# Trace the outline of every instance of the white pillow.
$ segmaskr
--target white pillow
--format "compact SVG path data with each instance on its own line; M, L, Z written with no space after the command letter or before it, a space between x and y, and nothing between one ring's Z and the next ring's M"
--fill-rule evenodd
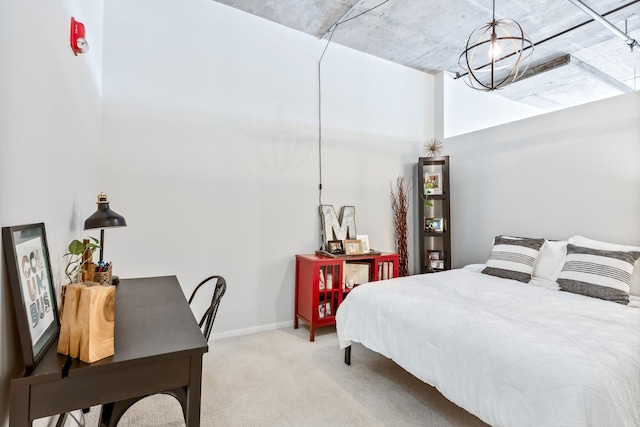
M633 251L640 251L640 246L635 246L623 245L589 239L581 236L574 236L568 239L568 243L578 246L586 247L603 250L632 252ZM640 296L640 259L635 264L630 286L630 295Z
M536 261L532 275L533 277L554 282L556 281L563 266L566 254L567 241L555 241L545 240L545 242L541 248Z

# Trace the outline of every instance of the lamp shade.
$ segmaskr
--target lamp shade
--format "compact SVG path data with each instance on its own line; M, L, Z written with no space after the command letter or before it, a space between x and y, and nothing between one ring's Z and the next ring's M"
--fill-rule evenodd
M114 211L110 209L108 199L105 193L100 193L98 196L98 210L85 220L84 229L116 227L127 226L125 218Z

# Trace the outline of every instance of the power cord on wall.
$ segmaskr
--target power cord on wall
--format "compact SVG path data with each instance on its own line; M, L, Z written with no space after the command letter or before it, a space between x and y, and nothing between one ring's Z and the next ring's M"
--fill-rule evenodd
M386 0L348 19L342 19L344 16L349 14L355 7L353 7L342 16L329 30L329 37L318 62L318 141L319 163L319 184L318 188L319 194L319 206L322 205L322 110L321 87L321 68L322 60L328 48L335 31L338 26L357 18L381 6L391 0Z

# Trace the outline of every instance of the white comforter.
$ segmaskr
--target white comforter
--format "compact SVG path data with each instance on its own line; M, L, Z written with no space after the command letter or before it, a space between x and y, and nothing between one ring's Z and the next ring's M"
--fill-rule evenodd
M418 378L434 386L447 398L493 426L553 426L640 426L640 309L569 293L556 291L486 275L472 269L460 269L440 273L420 275L369 283L355 288L340 305L336 316L338 336L341 348L357 342L390 358ZM354 351L352 363L357 363L358 357Z

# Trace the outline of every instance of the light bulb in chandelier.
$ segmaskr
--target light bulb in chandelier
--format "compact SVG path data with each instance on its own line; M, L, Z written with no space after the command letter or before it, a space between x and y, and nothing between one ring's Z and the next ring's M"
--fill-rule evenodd
M501 54L501 49L496 36L495 34L492 34L492 39L489 46L488 55L491 61L492 60L499 58L500 52Z

